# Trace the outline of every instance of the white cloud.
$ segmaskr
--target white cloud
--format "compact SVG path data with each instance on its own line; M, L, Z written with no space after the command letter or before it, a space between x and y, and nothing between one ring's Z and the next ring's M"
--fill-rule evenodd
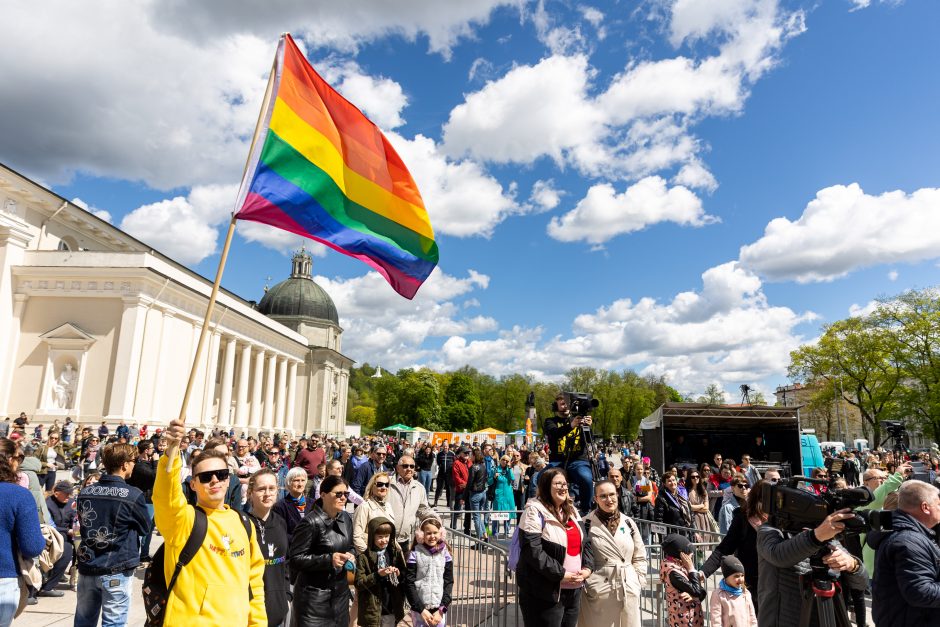
M543 338L543 329L517 327L501 331L496 338L469 340L462 336L449 337L429 363L433 368L450 369L469 364L496 375L517 372L529 373L539 377L558 378L570 367L635 368L645 374L665 375L672 385L680 389L703 390L709 383L717 381L735 390L741 383L753 384L786 370L790 352L804 340L795 333L795 326L817 318L812 312L799 314L788 308L768 305L759 279L734 261L707 270L703 275L702 291L678 293L671 302L662 303L652 298L621 299L575 319L570 337Z
M65 0L53 0L37 5L15 3L5 7L0 26L0 63L4 83L17 88L0 90L0 133L4 138L3 159L18 169L53 183L68 181L76 172L141 182L162 190L239 180L280 32L291 30L322 46L339 46L352 51L360 43L386 36L428 37L431 49L443 53L486 21L496 7L518 4L522 0L470 0L458 3L440 3L435 0L399 1L375 0L353 3L313 3L300 0L279 0L276 11L269 3L212 0L202 3L162 0L154 2L92 2L79 5ZM401 125L401 112L407 101L399 85L389 79L367 76L354 65L342 69L341 87L385 129ZM329 61L317 69L330 74Z
M443 3L436 0L360 0L354 3L309 2L302 0L283 0L274 5L247 0L208 0L194 4L183 0L170 0L153 4L150 9L160 27L196 40L218 35L247 31L262 37L276 37L280 32L293 31L320 45L352 50L362 43L388 36L400 36L412 41L422 35L427 36L430 50L449 57L451 47L459 40L473 35L474 28L485 24L494 10L504 6L521 6L524 0L465 0Z
M603 41L606 37L606 29L603 24L604 19L604 15L601 11L594 7L586 6L580 6L579 10L584 20L591 24L597 30L597 39Z
M320 243L280 229L261 223L246 221L239 221L237 225L237 233L250 242L256 242L266 247L288 255L304 246L311 255L318 257L325 257L329 248Z
M595 71L588 63L588 55L575 44L581 34L570 28L563 32L552 27L552 21L540 1L532 18L551 55L535 64L514 67L502 77L467 95L464 102L453 109L444 128L444 144L448 155L469 155L482 162L531 164L546 155L561 167L571 165L585 175L615 179L637 179L669 168L693 166L680 176L701 189L714 190L716 183L701 163L700 154L705 148L689 130L704 117L736 114L742 110L751 84L776 64L779 50L787 40L804 30L802 13L782 11L776 0L718 0L714 3L693 3L683 0L673 5L673 42L715 36L719 53L700 59L683 56L628 64L600 93L594 94ZM597 17L593 10L582 11L582 15L590 24Z
M700 226L713 222L715 218L704 213L700 199L685 187L678 186L669 188L665 180L659 177L646 177L618 195L612 185L605 183L592 186L574 209L562 216L553 218L547 228L548 235L560 241L572 242L582 240L592 244L599 245L619 235L643 229L647 226L664 221L671 221L681 225Z
M234 185L207 185L193 188L187 196L180 196L141 206L124 216L120 224L120 229L176 260L186 264L196 264L215 252L218 236L217 226L229 219L237 190Z
M899 276L899 275L898 271L894 270L892 270L888 272L888 279L893 282L897 280Z
M870 315L875 312L879 304L878 301L872 300L863 306L853 303L849 308L849 315L852 317L864 317Z
M411 141L393 133L389 133L388 137L409 168L416 182L436 233L465 237L477 235L489 238L497 225L508 216L522 211L513 198L512 190L505 190L497 179L487 174L481 166L471 160L451 160L445 157L432 139L418 135Z
M333 298L340 316L340 324L345 329L343 352L356 356L356 360L378 363L393 370L426 361L434 352L424 346L425 340L455 335L466 335L496 331L498 324L493 318L479 315L467 317L462 299L473 300L470 295L479 290L486 290L490 278L470 269L465 279L447 275L439 267L434 270L413 300L409 301L396 294L380 275L374 272L350 279L333 279L317 276L316 280Z
M443 131L444 150L451 156L466 155L482 160L501 162L531 162L545 154L560 164L565 162L565 153L600 134L601 114L586 98L590 72L585 56L551 56L532 66L518 66L498 80L489 83L480 90L467 96L464 102L453 109Z
M699 160L693 160L684 165L673 179L672 183L709 192L713 192L717 189L718 185L717 181L708 169Z
M564 193L564 190L558 190L552 180L538 180L533 185L530 197L530 203L534 205L537 211L546 211L551 210L558 206Z
M771 281L795 280L801 283L828 281L844 276L859 268L903 262L915 262L940 257L940 188L926 188L907 194L901 191L887 192L877 196L866 194L856 182L848 186L838 185L820 190L795 222L783 217L771 220L760 239L741 248L740 259L743 264Z

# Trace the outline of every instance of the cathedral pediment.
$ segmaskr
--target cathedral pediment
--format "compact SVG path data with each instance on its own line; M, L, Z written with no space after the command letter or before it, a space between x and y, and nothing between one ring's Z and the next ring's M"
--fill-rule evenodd
M81 348L86 349L97 340L94 337L73 323L67 322L42 334L39 338L51 346L62 348Z

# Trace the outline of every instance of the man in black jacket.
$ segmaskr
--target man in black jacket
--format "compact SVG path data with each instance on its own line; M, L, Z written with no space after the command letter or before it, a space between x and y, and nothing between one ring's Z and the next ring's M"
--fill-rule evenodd
M75 503L71 497L72 491L72 485L67 481L61 481L55 484L52 495L46 498L46 504L50 514L52 523L63 538L63 553L54 564L37 596L42 597L46 596L59 597L65 594L55 588L61 580L73 558L72 530L76 517Z
M152 440L144 439L137 443L138 457L128 481L128 484L137 488L144 493L150 525L147 531L141 538L141 563L151 563L150 546L154 524L153 519L153 511L152 494L156 473L157 457L154 453L154 446Z
M581 516L586 515L590 509L593 497L593 473L588 452L588 444L592 436L584 427L590 427L592 423L592 416L571 415L567 396L559 391L553 404L555 415L546 419L544 429L549 445L549 467L563 467L574 490Z
M453 502L454 483L453 476L453 465L456 458L454 452L450 450L450 442L445 440L442 444L442 448L437 454L436 460L438 471L437 481L433 506L437 507L437 503L442 491L445 490L446 504L448 508L453 508Z
M608 472L608 479L614 484L617 494L619 511L625 515L632 518L636 515L634 511L635 507L635 499L631 488L628 482L624 482L623 476L620 470L615 468L610 468Z
M903 483L898 492L898 509L893 516L893 531L885 536L877 548L872 603L874 621L880 627L920 625L925 626L940 624L940 552L934 527L940 523L940 491L934 486L920 480L911 480Z

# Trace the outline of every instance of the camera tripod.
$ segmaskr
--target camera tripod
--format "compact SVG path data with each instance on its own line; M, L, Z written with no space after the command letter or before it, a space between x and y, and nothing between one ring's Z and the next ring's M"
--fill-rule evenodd
M599 476L599 471L597 465L597 451L596 446L593 440L593 434L589 428L586 429L582 424L577 427L580 431L579 437L583 443L584 450L588 458L592 474L593 483L595 484L604 478ZM567 451L564 467L567 470L573 451L570 442L567 446Z
M822 560L831 550L827 545L810 558L811 572L803 575L803 596L799 627L811 627L814 607L817 613L819 627L852 627L841 591L841 587L837 584L838 574L833 572Z

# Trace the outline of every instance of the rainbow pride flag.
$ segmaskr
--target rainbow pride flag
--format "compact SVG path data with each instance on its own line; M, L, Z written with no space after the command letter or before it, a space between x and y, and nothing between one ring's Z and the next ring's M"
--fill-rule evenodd
M235 218L267 224L323 243L344 254L360 259L378 271L400 295L411 299L439 261L439 252L430 220L414 180L387 138L364 114L327 84L307 61L289 34L282 35L265 98L236 205Z

